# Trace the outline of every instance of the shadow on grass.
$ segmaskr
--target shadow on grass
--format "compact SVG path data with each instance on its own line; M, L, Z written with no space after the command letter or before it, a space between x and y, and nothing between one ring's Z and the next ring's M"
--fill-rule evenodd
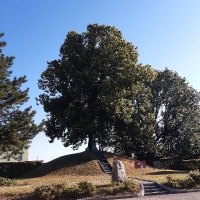
M188 172L189 171L184 171L172 170L174 171L170 170L163 170L154 172L146 173L148 175L164 175L167 174L165 175L172 174L187 174Z

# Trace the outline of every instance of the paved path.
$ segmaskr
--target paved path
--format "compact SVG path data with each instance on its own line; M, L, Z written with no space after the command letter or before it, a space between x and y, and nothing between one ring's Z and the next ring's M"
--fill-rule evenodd
M200 200L200 192L190 192L188 193L181 193L175 194L159 195L152 196L136 197L132 198L120 199L121 200Z

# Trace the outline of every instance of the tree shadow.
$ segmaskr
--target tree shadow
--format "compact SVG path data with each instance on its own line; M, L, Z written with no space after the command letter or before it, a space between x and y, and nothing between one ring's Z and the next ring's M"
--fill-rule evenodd
M174 170L162 170L161 171L146 173L148 175L164 175L167 174L165 175L172 174L184 174L188 173L188 171L184 171Z

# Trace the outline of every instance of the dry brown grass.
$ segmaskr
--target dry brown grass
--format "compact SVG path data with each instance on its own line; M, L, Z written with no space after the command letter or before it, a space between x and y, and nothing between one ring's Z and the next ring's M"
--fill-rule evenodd
M171 177L176 179L177 178L182 179L186 177L188 173L187 171L169 170L158 169L151 167L147 165L146 168L141 169L143 170L134 167L134 164L135 160L131 158L116 154L108 153L110 152L105 152L105 155L111 166L115 159L116 160L121 160L123 163L125 167L127 175L131 178L143 179L157 182L162 183L166 182L166 177L167 175L171 175Z
M104 175L103 171L101 170L99 165L96 159L91 152L81 152L83 153L78 153L64 156L60 157L45 164L33 170L29 173L22 177L23 178L32 178L44 176L48 175L63 176L67 175L74 176L89 176Z

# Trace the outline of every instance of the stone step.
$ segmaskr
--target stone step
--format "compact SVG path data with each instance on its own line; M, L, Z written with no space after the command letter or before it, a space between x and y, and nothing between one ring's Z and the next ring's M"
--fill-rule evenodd
M112 168L110 164L105 157L101 151L94 151L93 153L98 160L100 164L101 168L103 168L104 173L109 174L113 173L112 172Z
M165 190L154 183L143 183L144 188L145 196L156 195L168 194L168 192L169 191Z
M106 166L110 167L110 164L108 163L102 163L102 162L100 163L104 166Z

